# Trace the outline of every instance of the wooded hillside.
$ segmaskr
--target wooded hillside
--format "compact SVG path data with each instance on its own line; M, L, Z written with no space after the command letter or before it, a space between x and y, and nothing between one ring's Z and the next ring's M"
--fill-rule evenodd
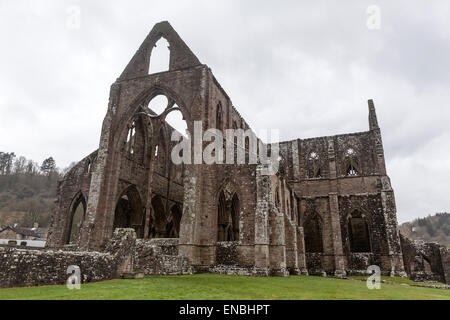
M51 214L55 207L55 202L57 183L67 169L62 172L56 168L56 164L52 156L45 160L40 166L35 162L24 157L16 157L15 153L0 152L0 227L16 223L24 227L32 227L34 222L38 222L40 226L45 227L49 226Z
M430 215L424 218L419 218L411 222L404 223L399 226L400 232L411 239L418 240L424 240L428 242L437 242L443 245L450 246L450 213L438 213L432 216Z

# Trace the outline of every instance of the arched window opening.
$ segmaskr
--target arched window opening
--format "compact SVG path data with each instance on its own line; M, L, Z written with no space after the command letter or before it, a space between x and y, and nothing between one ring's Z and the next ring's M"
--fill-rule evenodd
M216 128L219 130L223 130L223 113L222 106L221 102L219 102L216 107Z
M226 208L225 197L223 193L224 192L221 192L219 197L218 204L218 242L227 241L227 231L228 223L226 213Z
M173 205L171 209L169 214L168 221L166 227L166 238L179 238L180 229L180 225L182 213L182 211L179 205Z
M358 171L356 167L352 164L349 164L347 168L347 170L346 174L349 176L356 176L358 175Z
M277 207L280 211L281 209L280 194L279 187L277 187L275 191L275 203L276 209Z
M156 42L155 47L151 50L149 69L149 74L152 74L160 72L164 72L169 70L170 62L170 48L169 44L166 39L162 38Z
M151 203L153 208L152 213L150 224L150 231L149 238L162 238L166 237L166 232L167 220L165 211L165 207L161 197L157 195L153 198Z
M422 255L423 270L428 273L432 272L431 264L428 258Z
M356 153L354 149L352 148L348 148L345 153L346 161L346 175L349 176L356 176L359 174L358 165L358 161Z
M88 174L91 173L91 161L89 160L88 159L86 171Z
M169 103L168 98L164 95L157 95L149 102L148 107L154 114L159 115L164 112L169 105Z
M239 199L235 193L231 199L227 201L222 190L219 196L218 205L218 235L217 239L219 242L230 241L239 241L239 224L240 206Z
M165 121L169 124L171 128L177 131L181 134L186 137L188 137L188 127L186 122L181 112L177 110L171 112L166 116ZM175 108L178 105L174 105Z
M136 188L133 186L125 190L122 195L117 202L115 210L114 221L114 229L119 228L133 228L136 232L138 238L143 238L144 234L145 217L144 213L144 209L139 193Z
M371 252L370 235L367 223L365 218L358 211L354 211L351 216L348 223L348 227L351 252L357 253L364 252Z
M314 152L311 152L308 159L309 161L309 177L312 178L322 178L322 172L320 164L320 159L318 153L313 151Z
M322 253L323 251L322 228L320 218L316 215L318 214L314 214L307 218L303 226L304 228L305 251L308 253Z
M234 194L231 205L231 215L232 225L233 237L233 241L238 241L239 239L239 227L240 207L240 203L237 194Z
M86 201L83 195L80 192L76 197L73 203L71 211L71 219L69 227L69 236L67 242L69 244L74 244L78 243L81 232L82 225L84 221L86 212Z
M127 138L126 143L126 149L127 153L132 154L134 154L136 135L136 124L134 120L131 125L128 128Z

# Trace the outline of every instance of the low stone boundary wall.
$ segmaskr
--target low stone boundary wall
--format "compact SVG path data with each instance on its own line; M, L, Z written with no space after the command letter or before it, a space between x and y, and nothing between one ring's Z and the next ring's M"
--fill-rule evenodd
M65 251L21 249L0 247L0 288L14 287L48 285L65 284L68 278L67 268L72 265L80 266L81 272L81 279L82 283L112 279L115 271L115 264L114 257L108 253L90 252L71 252Z

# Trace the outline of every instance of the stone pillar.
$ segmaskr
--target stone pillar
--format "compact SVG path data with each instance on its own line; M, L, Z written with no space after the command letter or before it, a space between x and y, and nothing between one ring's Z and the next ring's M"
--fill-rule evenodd
M179 253L182 256L186 257L191 265L201 265L200 253L198 251L196 239L197 218L196 213L200 211L200 207L201 203L200 198L200 189L198 188L198 184L201 179L201 165L186 165L186 173L184 181L184 197L182 218L180 224L180 230Z
M269 213L270 193L270 180L268 175L262 175L263 165L258 165L256 169L257 202L255 214L255 269L260 273L265 273L269 276L269 268L270 264L269 259L269 220Z
M298 262L298 266L300 273L304 275L308 275L308 271L307 268L305 251L304 232L303 227L297 227L297 244Z
M285 229L285 225L284 214L279 212L276 206L270 205L269 213L270 211L269 228L270 228L269 237L270 245L269 243L270 266L272 275L283 276L288 276L289 274L286 268L286 248Z
M298 256L297 241L297 228L296 224L291 221L287 215L284 215L285 229L286 254L286 266L288 269L290 274L300 274L300 271L298 267Z
M147 239L149 238L150 224L152 195L152 188L153 176L155 161L154 162L155 157L153 156L155 153L156 146L153 145L151 149L151 154L149 166L148 170L147 187L147 193L145 209L145 217L144 234L144 238ZM155 134L154 131L153 134Z
M346 275L344 257L343 251L341 230L340 221L338 202L338 198L337 193L329 193L329 206L331 221L331 227L333 243L333 247L335 266L335 276L340 277L345 277Z
M329 207L331 226L333 246L333 250L335 266L335 276L340 277L346 276L344 256L343 253L342 238L340 224L340 216L338 202L337 186L336 182L337 172L335 156L334 141L332 138L328 138L328 155L329 167L331 183L331 188L334 192L329 192Z

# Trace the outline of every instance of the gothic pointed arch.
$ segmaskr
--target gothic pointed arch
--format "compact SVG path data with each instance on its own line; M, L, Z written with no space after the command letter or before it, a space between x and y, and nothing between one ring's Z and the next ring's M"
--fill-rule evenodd
M132 185L123 190L116 203L113 228L131 228L135 229L138 238L144 238L144 228L145 220L144 207L141 198L140 194L135 185Z
M240 199L235 185L227 180L223 183L217 198L217 241L221 242L226 241L239 241L239 230L240 208Z
M359 210L355 210L348 216L348 232L349 236L350 248L351 252L356 253L367 252L371 252L371 244L369 227L365 215Z
M86 199L80 190L73 198L69 213L70 215L69 224L67 230L67 234L66 243L74 244L78 242L80 236L82 225L84 221L87 207L87 203Z
M314 207L307 208L306 216L303 223L304 234L305 248L306 253L323 253L323 222L321 217Z

